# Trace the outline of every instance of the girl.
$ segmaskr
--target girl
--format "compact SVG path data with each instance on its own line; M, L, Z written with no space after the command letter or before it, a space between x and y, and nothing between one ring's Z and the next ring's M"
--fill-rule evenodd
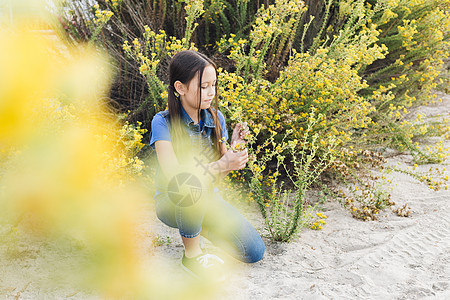
M178 228L185 248L181 267L198 278L207 275L209 270L223 264L223 260L214 255L205 253L200 244L200 234L242 262L252 263L261 260L264 254L265 246L260 236L251 224L233 207L220 196L214 182L221 177L226 176L230 171L244 168L248 160L247 150L236 152L226 149L225 142L228 138L224 116L217 110L217 72L215 64L203 54L190 50L177 53L172 59L169 66L168 110L160 112L153 118L151 126L151 139L150 144L156 151L158 166L155 183L156 187L155 199L157 216L162 222L171 227ZM245 125L240 123L234 128L231 140L232 146L245 142L243 137L249 132ZM215 109L210 107L214 103Z

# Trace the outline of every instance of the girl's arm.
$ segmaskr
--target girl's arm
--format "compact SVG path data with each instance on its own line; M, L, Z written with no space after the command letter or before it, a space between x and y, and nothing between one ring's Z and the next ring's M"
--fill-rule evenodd
M228 170L222 166L223 170L219 171L217 175L218 179L221 179L228 175L228 173L232 170ZM221 157L223 157L227 151L226 147L226 143L221 143ZM213 167L215 162L213 162L211 167ZM220 166L219 167L220 169Z
M179 164L172 145L170 141L163 140L159 140L155 142L155 148L159 165L161 169L165 176L169 179L176 175L179 167Z
M243 169L248 161L248 154L247 149L243 150L244 151L235 152L231 149L227 150L224 142L221 147L222 147L222 151L223 155L220 160L208 164L208 168L210 172L215 176L221 178L227 175L230 171ZM235 142L234 144L231 146L235 146Z
M242 123L238 123L235 127L232 134L231 143L232 147L239 143L247 143L245 137L250 133L246 122ZM214 167L218 169L217 176L221 179L228 175L228 173L232 170L225 165L221 165L215 166L215 162L210 164L213 169ZM226 143L221 143L221 158L227 153ZM245 164L248 160L248 154L246 149L245 153L241 153L245 158L245 162L242 167L237 168L241 169L245 167ZM227 158L223 159L223 160L227 161Z

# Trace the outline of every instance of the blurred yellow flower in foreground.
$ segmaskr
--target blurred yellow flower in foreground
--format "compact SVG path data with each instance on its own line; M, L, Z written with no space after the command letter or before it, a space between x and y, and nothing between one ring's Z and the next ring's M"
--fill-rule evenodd
M1 170L3 174L0 183L3 191L0 206L5 216L15 223L20 222L23 215L32 217L31 230L41 235L72 235L86 243L92 256L90 273L93 285L110 295L119 295L131 287L130 282L139 282L139 260L136 254L135 227L139 202L143 197L141 192L122 183L120 176L115 176L116 170L103 159L105 153L110 152L119 130L109 117L100 100L108 85L109 72L106 63L93 49L65 50L57 39L50 39L37 30L20 24L15 27L4 27L0 33L0 145L2 149ZM108 153L113 157L120 153Z
M3 24L0 30L0 220L18 224L26 217L28 229L35 234L47 237L63 237L70 236L81 241L85 248L88 259L79 277L79 282L108 297L130 297L146 298L150 295L160 299L163 295L174 298L181 289L167 288L161 282L165 277L159 274L158 279L149 267L149 263L139 252L136 226L141 215L143 200L148 197L141 187L131 183L123 168L112 162L124 159L141 163L127 153L124 145L120 146L120 128L102 100L107 94L111 76L108 60L96 49L81 45L75 49L68 46L54 34L42 31L39 24L50 27L51 21L43 19L29 23L18 17L12 25ZM28 1L20 0L21 5ZM42 1L29 1L35 4Z

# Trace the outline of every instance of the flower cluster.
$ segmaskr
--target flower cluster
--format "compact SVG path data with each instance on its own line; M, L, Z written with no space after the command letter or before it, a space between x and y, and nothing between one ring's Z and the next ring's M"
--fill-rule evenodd
M326 223L325 219L327 219L327 217L325 214L321 213L316 213L316 214L315 218L310 212L309 215L312 219L311 223L310 228L314 230L321 230Z
M112 11L108 10L102 10L100 9L98 4L96 4L92 7L95 9L95 13L94 24L96 24L98 26L102 26L108 22L109 20L114 14Z
M126 40L122 46L122 48L128 58L139 64L139 71L146 79L151 100L151 105L155 113L165 108L167 101L166 85L160 80L157 73L161 60L167 56L172 56L178 52L190 49L197 50L194 44L189 42L189 39L186 37L181 40L167 35L166 31L161 30L157 33L153 31L146 25L144 27L145 31L143 35L143 42L136 38L130 43ZM198 5L197 1L192 1L196 5L193 10L187 9L187 13L197 13ZM191 33L196 27L192 27ZM186 36L190 35L186 30Z
M203 0L185 0L186 4L185 6L186 14L186 18L185 16L186 23L185 36L183 40L183 46L185 47L189 47L191 36L194 31L198 25L197 20L200 16L204 13Z
M393 168L396 172L399 172L408 175L423 183L430 189L435 191L444 190L449 190L449 176L445 174L447 168L443 167L431 167L426 170L421 171L417 170L418 166L416 163L412 167L402 168L397 167Z
M253 155L257 156L258 160L249 161L248 166L250 173L249 186L252 193L252 198L256 201L265 220L266 226L272 238L278 241L287 241L293 238L302 227L311 227L307 213L311 213L316 208L311 206L306 198L306 192L322 173L335 159L334 152L337 143L331 139L327 140L319 139L317 133L312 136L314 127L323 117L312 108L308 115L304 133L301 140L292 139L293 130L287 130L282 136L281 140L275 141L281 134L269 129L270 136L250 151ZM270 162L276 164L275 168L265 169ZM286 180L295 190L290 189L285 186ZM309 145L299 149L297 148L298 144ZM320 148L326 150L319 153Z
M137 155L144 145L142 142L143 135L147 130L140 127L142 123L137 121L137 125L133 125L126 121L119 132L120 135L115 144L115 153L119 153L119 155L115 157L111 157L108 153L105 153L105 158L112 166L116 166L121 172L122 176L130 180L134 180L136 176L141 176L145 166L144 162Z
M378 96L373 98L372 102L379 116L378 121L373 127L373 133L380 135L391 135L392 138L386 138L393 144L414 152L411 142L414 135L408 123L403 120L407 112L406 108L430 102L432 91L438 84L438 77L441 71L444 61L449 55L449 44L444 35L450 30L449 14L447 9L450 1L422 0L419 1L385 1L380 10L373 15L373 22L377 24L380 31L379 43L387 46L389 53L386 58L378 62L379 66L377 71L367 75L367 80L370 86L367 91L375 91L375 86L385 86L386 92L390 91L395 97L388 101ZM392 123L402 123L400 127Z
M110 5L113 9L117 9L123 1L124 0L105 0L106 4Z

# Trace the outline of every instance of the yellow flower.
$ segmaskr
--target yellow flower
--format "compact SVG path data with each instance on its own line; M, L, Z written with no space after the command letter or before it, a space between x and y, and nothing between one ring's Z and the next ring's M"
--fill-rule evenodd
M139 69L139 71L142 73L146 73L144 72L148 71L148 66L146 64L142 64Z

